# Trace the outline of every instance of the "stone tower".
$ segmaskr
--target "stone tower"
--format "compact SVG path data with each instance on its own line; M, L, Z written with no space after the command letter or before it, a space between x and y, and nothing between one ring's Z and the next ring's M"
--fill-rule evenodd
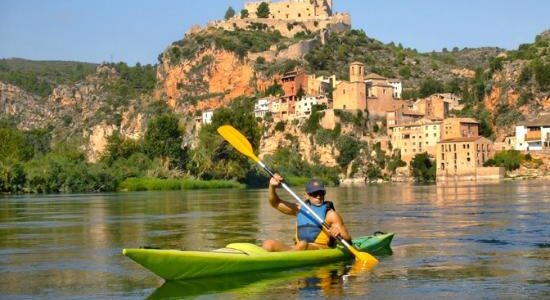
M356 62L351 63L349 71L350 73L350 82L353 83L360 82L364 83L364 64L356 61Z

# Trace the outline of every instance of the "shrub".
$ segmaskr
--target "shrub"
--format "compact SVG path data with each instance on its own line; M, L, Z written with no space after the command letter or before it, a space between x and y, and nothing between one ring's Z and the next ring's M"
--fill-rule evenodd
M284 132L285 128L285 123L283 121L280 121L276 124L275 129L275 130L280 132Z
M413 159L411 163L411 173L416 180L422 182L432 181L435 180L436 172L436 164L431 161L427 153L421 153L416 155Z

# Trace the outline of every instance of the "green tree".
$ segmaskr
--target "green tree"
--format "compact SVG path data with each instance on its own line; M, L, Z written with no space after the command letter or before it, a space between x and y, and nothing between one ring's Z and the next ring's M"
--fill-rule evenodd
M226 107L216 110L213 115L211 124L203 126L199 132L198 136L197 147L191 151L189 160L188 167L197 177L205 179L238 179L242 180L251 172L252 167L249 161L242 155L233 149L223 140L216 131L218 127L228 124L231 125L241 132L249 141L254 149L258 148L260 140L260 129L256 121L252 112L255 99L249 98L234 99L230 107Z
M416 180L422 182L432 181L435 180L436 172L436 164L431 161L427 153L425 152L416 155L413 159L411 163L411 173Z
M508 171L512 171L519 168L523 159L522 155L519 151L515 150L507 150L496 153L494 157L486 162L483 166L497 166L504 167Z
M224 16L224 19L227 20L228 20L234 17L236 13L234 9L230 6L229 6Z
M270 14L270 11L269 4L265 2L263 2L258 6L256 14L258 18L268 18Z
M180 131L178 118L173 114L166 114L157 117L149 121L147 129L144 136L143 145L146 154L151 158L161 158L164 160L168 160L173 163L182 160L182 150L181 146L182 140L182 136Z
M348 135L342 135L337 138L336 142L336 146L340 154L337 159L337 163L343 168L345 168L352 161L358 156L361 149L361 143L354 138Z
M119 132L114 132L111 136L107 138L107 144L104 155L102 160L106 161L109 165L120 159L127 159L135 153L139 151L139 146L137 142L132 140L123 138Z
M249 11L246 9L242 9L240 15L241 15L241 19L244 19L249 17Z
M444 92L444 84L439 81L432 78L428 78L422 82L419 92L419 96L422 98L427 97L435 93L439 93Z

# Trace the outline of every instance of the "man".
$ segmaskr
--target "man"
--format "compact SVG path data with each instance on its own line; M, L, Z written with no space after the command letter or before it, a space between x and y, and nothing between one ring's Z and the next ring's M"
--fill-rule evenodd
M271 178L269 185L269 201L272 207L287 215L297 216L297 224L295 241L295 245L289 246L278 240L266 240L261 247L269 251L315 250L334 247L336 243L335 237L340 236L346 240L351 241L351 237L343 222L342 218L335 210L332 202L325 201L325 197L326 191L324 185L320 180L314 179L310 180L306 185L306 203L328 224L330 228L329 232L322 228L321 224L309 214L305 208L301 208L299 204L281 200L278 195L276 190L280 185L283 179L280 175L276 174Z

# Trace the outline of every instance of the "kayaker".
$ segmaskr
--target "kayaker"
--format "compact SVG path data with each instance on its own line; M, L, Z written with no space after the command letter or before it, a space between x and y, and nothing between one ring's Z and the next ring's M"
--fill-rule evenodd
M300 209L300 204L285 201L280 199L277 193L276 189L280 186L283 179L279 174L275 174L270 180L269 185L269 201L272 207L287 215L297 216L297 224L295 240L295 244L290 246L278 240L266 240L261 247L269 251L310 250L329 248L334 247L336 243L335 237L340 236L351 242L351 237L345 226L342 218L336 211L332 202L325 200L326 191L323 182L317 179L310 179L306 185L306 203L330 226L330 232L326 232L322 227L305 209Z

